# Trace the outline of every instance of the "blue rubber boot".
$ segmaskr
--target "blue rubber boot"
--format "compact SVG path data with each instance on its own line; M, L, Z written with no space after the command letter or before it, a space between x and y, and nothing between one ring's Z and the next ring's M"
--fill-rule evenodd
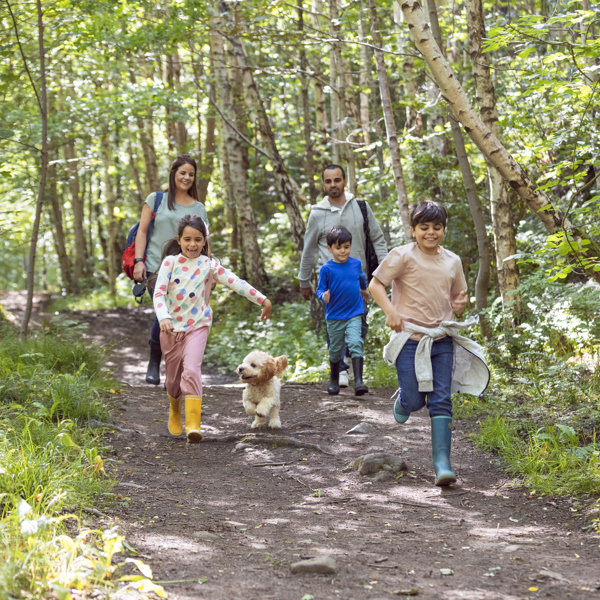
M407 411L401 406L400 401L400 397L398 397L395 402L393 411L394 415L396 421L401 424L405 423L408 419L411 413Z
M452 472L450 462L450 455L452 431L450 427L452 422L452 418L445 416L437 416L431 418L432 454L435 473L435 486L446 486L457 481L456 475Z

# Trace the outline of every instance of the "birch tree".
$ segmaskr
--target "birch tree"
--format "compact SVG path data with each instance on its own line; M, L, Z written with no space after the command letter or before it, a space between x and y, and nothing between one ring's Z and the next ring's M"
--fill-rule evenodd
M375 54L381 101L392 162L392 167L400 212L406 244L411 240L409 209L408 199L400 155L400 151L387 76L387 72L382 50L374 49ZM378 49L382 46L375 0L368 0L371 30L374 45Z
M239 136L231 127L222 120L219 130L221 135L225 135L225 146L229 167L229 175L233 194L236 204L240 228L242 255L246 269L246 277L255 287L260 288L267 282L267 278L257 237L257 228L255 215L248 192L246 182L246 172L243 165L243 159L241 143ZM221 25L221 18L214 15L213 20L214 29L211 34L212 51L215 85L220 112L231 117L235 114L231 90L231 85L228 76L223 37L219 32Z
M512 209L508 191L508 184L497 169L487 160L490 191L490 208L494 237L496 261L500 291L504 303L510 302L520 283L518 267L514 257L517 252L515 229L513 222ZM488 56L482 50L482 41L485 37L485 27L483 7L481 0L467 0L466 5L468 20L468 52L475 82L476 96L483 122L501 143L495 90L491 77Z
M572 236L572 241L566 240L575 256L591 277L600 283L600 270L595 270L600 256L600 246L584 231L574 225L554 204L544 191L538 188L525 171L483 122L473 107L449 64L442 55L432 35L431 29L425 18L417 0L405 0L401 6L416 46L423 56L444 97L450 108L453 117L461 123L470 137L485 157L496 168L542 223L549 233L560 232Z

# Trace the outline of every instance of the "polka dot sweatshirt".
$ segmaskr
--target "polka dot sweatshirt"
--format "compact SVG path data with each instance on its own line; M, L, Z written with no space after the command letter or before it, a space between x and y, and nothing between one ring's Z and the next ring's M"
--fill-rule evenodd
M180 254L176 256L167 256L159 269L153 299L155 311L159 321L171 317L175 332L183 332L192 327L212 326L212 310L205 301L209 270L213 269L213 279L238 293L257 305L262 305L266 297L245 281L241 280L232 272L205 256L191 259Z

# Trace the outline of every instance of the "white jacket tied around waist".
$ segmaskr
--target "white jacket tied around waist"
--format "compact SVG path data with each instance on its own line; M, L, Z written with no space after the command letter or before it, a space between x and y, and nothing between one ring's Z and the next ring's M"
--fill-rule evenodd
M474 316L462 322L443 321L436 328L425 328L405 321L403 332L392 332L389 343L383 348L383 357L386 364L394 365L402 349L409 338L415 333L424 334L423 338L419 341L415 356L415 370L420 392L433 392L433 376L431 360L432 345L435 339L444 336L452 337L454 348L454 362L451 389L451 393L463 393L479 396L484 392L489 383L490 375L481 346L473 340L460 335L457 331L473 326L479 322L479 316Z

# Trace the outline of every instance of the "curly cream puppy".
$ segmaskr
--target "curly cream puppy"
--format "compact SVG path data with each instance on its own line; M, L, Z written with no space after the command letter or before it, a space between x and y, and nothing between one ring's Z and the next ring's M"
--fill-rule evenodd
M242 364L237 367L236 372L240 377L241 381L246 384L243 396L244 407L247 414L255 417L251 427L256 428L266 424L268 418L268 428L277 429L282 428L279 414L280 408L280 395L281 383L278 377L288 366L288 358L284 355L274 358L264 352L256 350L246 356Z

